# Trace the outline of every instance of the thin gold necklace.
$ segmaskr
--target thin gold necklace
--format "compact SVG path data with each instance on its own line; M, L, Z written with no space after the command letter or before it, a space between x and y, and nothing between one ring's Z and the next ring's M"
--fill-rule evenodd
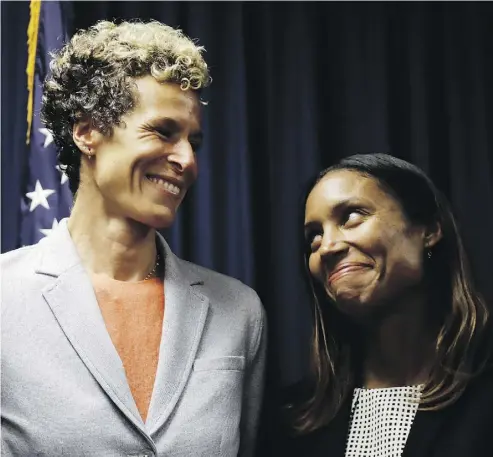
M144 279L144 281L145 281L152 278L155 274L158 267L160 263L160 256L158 252L157 251L156 257L156 261L153 268L152 269Z

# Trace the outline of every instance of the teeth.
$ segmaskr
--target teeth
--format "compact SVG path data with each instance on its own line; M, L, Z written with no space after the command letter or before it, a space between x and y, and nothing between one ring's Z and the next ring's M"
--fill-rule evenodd
M149 180L157 185L163 189L177 196L180 192L180 188L177 186L173 184L168 182L161 178L152 176L153 177L148 177Z

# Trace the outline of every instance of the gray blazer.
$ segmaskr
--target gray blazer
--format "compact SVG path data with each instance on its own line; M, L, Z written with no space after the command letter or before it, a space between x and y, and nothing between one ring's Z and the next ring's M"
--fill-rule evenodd
M51 234L36 245L19 249L1 256L2 333L1 338L1 384L2 456L93 456L97 457L146 456L253 456L256 430L261 402L266 341L264 312L257 294L239 281L179 259L170 250L163 238L158 237L165 260L165 296L166 304L157 374L146 423L142 421L128 385L123 366L106 329L89 277L82 265L64 220Z

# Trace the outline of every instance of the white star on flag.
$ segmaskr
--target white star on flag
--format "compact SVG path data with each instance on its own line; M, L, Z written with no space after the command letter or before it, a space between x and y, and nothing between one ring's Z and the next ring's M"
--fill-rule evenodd
M57 165L56 168L61 174L61 183L62 185L66 182L68 181L68 177L60 167L61 166Z
M53 223L51 229L40 229L40 231L43 235L47 236L54 230L58 227L58 222L56 218L53 221Z
M37 179L34 191L26 193L26 197L32 200L31 201L30 212L32 212L37 206L41 205L47 209L51 209L46 198L56 192L50 189L43 189L39 181Z
M51 133L48 129L44 128L40 128L39 131L39 132L45 136L45 138L43 146L45 148L50 144L53 142L53 137Z

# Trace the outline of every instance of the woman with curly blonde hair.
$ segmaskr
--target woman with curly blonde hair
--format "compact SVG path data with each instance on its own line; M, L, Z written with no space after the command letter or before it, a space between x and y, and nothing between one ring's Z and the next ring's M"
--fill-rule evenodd
M45 81L42 116L58 147L60 165L67 175L75 199L70 217L40 243L2 255L2 456L60 455L138 456L165 455L221 456L252 455L262 392L265 345L265 321L263 308L256 293L240 282L177 258L157 230L170 226L187 191L197 177L196 153L202 142L200 93L211 81L202 48L178 30L154 21L113 23L106 20L78 33L53 58L50 77Z

